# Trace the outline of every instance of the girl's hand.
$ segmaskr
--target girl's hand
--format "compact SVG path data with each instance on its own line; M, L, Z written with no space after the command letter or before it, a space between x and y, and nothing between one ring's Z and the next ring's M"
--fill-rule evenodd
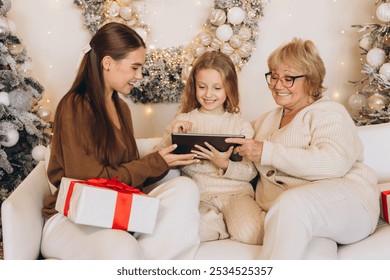
M197 145L194 146L199 150L192 150L191 152L195 153L196 154L198 158L209 160L216 166L219 168L223 169L225 172L228 167L229 163L229 159L233 151L233 146L232 146L225 152L221 152L216 149L210 144L206 142L205 143L205 144L207 148Z
M163 158L166 162L170 168L172 168L189 165L192 164L199 162L200 160L195 158L196 154L172 154L171 152L176 149L177 146L178 145L174 144L160 150L159 149L159 153Z
M177 133L186 133L191 132L192 128L192 122L186 121L176 121L173 125L173 127L172 132Z
M263 142L254 140L255 139L247 139L231 138L227 138L225 141L228 143L233 143L241 145L237 147L236 147L233 152L233 153L237 153L241 156L245 157L249 160L256 164L260 163L261 159L263 146Z

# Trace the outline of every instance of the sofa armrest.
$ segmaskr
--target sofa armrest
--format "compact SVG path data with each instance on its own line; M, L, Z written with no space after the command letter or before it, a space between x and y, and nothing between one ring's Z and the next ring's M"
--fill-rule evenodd
M44 197L48 195L50 191L46 173L45 164L42 160L2 204L1 211L3 238L3 247L4 259L8 260L15 259L21 259L25 260L38 258L40 253L40 247L42 232L44 221L41 212Z

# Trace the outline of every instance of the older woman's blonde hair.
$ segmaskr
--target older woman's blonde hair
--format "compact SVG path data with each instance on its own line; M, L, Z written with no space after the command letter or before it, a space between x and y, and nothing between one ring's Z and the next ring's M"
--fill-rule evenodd
M305 88L314 100L320 99L326 88L323 85L323 83L326 71L323 61L319 54L318 50L311 40L303 40L299 38L293 38L292 41L284 44L272 52L268 58L268 66L270 71L282 63L295 68L299 69L306 78Z

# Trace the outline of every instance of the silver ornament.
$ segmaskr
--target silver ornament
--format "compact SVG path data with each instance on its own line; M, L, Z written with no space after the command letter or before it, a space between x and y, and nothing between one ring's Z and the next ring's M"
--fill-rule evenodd
M11 1L9 0L0 0L0 15L5 15L10 11L11 7Z
M4 39L8 36L10 32L10 27L9 29L8 23L6 19L6 18L0 16L0 39Z
M367 99L364 95L357 92L349 97L348 102L349 107L354 110L360 110L364 107L365 107L367 103Z

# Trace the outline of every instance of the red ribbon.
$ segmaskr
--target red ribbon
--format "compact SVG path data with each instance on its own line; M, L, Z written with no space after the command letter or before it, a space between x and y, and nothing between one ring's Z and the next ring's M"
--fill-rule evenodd
M117 180L117 178L110 179L100 178L92 178L94 179L82 180L74 180L70 183L67 194L64 207L64 216L68 216L69 209L70 205L70 201L74 190L74 185L77 183L98 187L110 189L118 192L117 196L114 216L112 226L113 229L118 229L127 230L130 217L131 208L132 204L133 194L143 194L140 190L127 185Z
M384 191L381 193L382 203L382 207L384 218L385 221L389 223L389 208L388 210L389 205L387 203L387 196L390 195L390 190L386 191Z

